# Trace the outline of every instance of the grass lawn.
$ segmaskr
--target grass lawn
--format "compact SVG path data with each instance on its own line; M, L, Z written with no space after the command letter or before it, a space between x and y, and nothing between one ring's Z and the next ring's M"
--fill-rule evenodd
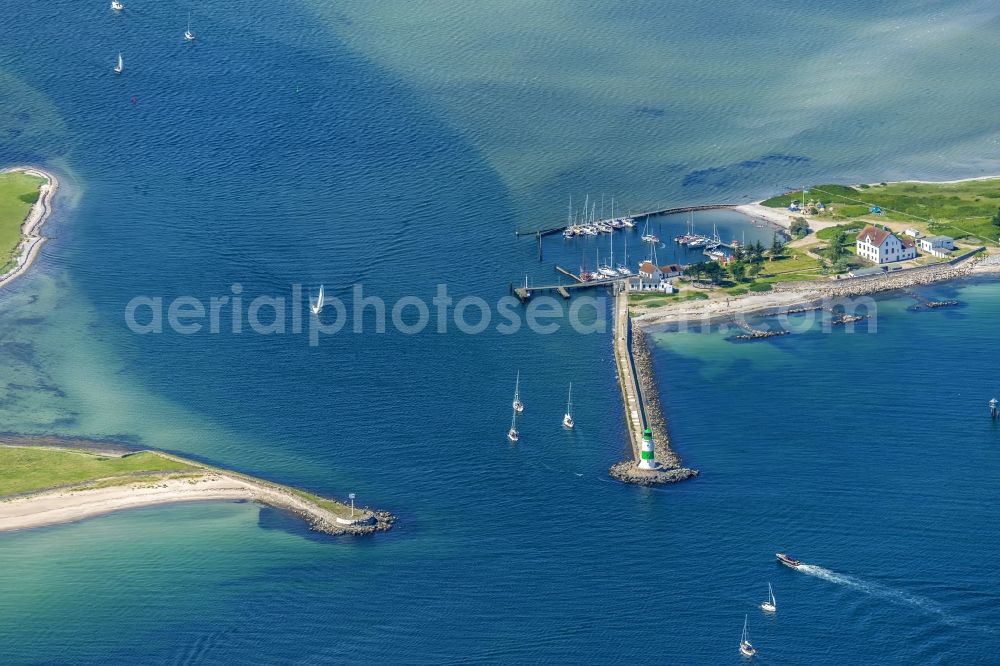
M164 458L151 452L141 452L118 458L61 449L32 448L0 446L0 496L36 491L58 486L84 483L112 477L147 472L176 472L195 471L201 469Z
M45 182L42 178L20 172L0 173L0 270L4 270L12 258L14 252L21 239L21 227L31 207L38 199L40 186Z
M991 219L1000 209L1000 178L945 184L903 183L870 186L865 188L840 185L820 185L810 188L806 199L819 199L828 204L834 204L834 218L849 218L866 217L871 220L887 219L907 223L919 223L924 225L928 233L946 235L956 238L968 237L984 243L997 244L1000 237L1000 228L992 224ZM803 198L801 190L769 199L763 204L772 207L786 207L791 200ZM884 211L884 216L870 216L871 206L879 206Z
M862 230L865 226L864 222L857 221L838 225L820 230L816 232L816 238L823 240L833 240L842 232L850 234L856 234Z

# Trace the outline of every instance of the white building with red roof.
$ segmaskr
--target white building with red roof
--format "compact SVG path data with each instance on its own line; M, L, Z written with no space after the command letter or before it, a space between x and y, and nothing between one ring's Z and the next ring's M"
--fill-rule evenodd
M856 248L858 256L876 264L883 264L904 261L916 258L917 254L914 242L910 239L901 239L888 229L868 225L857 235Z

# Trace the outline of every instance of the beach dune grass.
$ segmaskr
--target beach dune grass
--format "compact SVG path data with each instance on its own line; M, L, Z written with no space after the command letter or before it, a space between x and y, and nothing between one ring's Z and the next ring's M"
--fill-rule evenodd
M0 497L41 491L45 489L90 483L120 477L127 479L147 474L203 471L197 467L168 459L147 450L119 457L107 456L84 451L14 446L0 446Z
M45 182L43 178L18 171L0 173L0 269L7 268L22 237L21 227L31 208L38 198L41 185Z

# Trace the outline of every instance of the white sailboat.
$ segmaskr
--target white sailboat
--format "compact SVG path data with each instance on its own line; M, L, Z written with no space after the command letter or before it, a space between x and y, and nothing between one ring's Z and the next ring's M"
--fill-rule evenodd
M746 657L751 657L755 656L757 652L750 642L749 639L747 627L747 616L745 616L745 620L739 650L742 655Z
M524 409L523 403L521 401L519 397L519 370L517 376L514 397L512 403L512 407L515 413L522 413Z
M507 436L510 442L515 443L519 441L519 433L516 427L516 417L517 413L515 410L512 414L512 419L511 426L508 432Z
M776 613L776 601L770 581L768 584L769 591L769 595L768 600L760 604L761 609L767 612L772 613Z
M122 10L124 6L123 5L119 0L112 0L111 4L111 8L112 10L117 12Z
M119 52L117 59L117 63L113 69L116 74L122 74L124 66L123 65L123 55Z
M190 12L189 12L187 28L183 35L185 41L195 41L195 36L191 28L191 23Z
M325 301L324 286L321 284L317 298L314 302L310 304L310 308L314 315L318 315L324 306Z
M566 412L563 419L563 425L567 428L571 429L574 428L575 423L571 414L572 410L571 394L572 388L572 383L570 383L569 387L567 403Z
M649 217L647 216L644 230L644 234L641 238L642 241L650 243L659 243L659 238L653 234L649 233Z

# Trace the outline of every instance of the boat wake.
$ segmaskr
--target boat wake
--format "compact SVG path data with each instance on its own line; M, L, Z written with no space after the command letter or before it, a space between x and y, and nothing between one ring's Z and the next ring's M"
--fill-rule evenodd
M937 616L947 624L952 625L965 624L965 620L950 613L940 604L930 599L916 595L878 583L865 580L852 576L835 572L820 566L805 564L801 564L796 570L830 582L846 586L880 599L902 606L908 606L919 609Z

